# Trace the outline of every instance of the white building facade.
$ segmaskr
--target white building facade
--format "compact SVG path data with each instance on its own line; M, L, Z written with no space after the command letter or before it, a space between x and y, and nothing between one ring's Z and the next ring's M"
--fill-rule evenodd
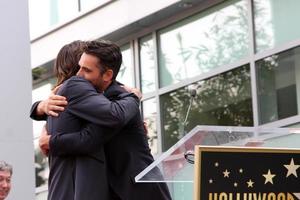
M141 111L149 129L149 142L153 155L157 156L169 148L196 125L274 127L291 127L298 126L300 119L300 69L300 28L297 24L300 14L297 9L300 5L300 1L296 0L187 0L70 0L66 1L50 0L35 0L29 0L31 31L31 54L33 78L33 101L46 98L55 80L52 69L55 56L63 45L75 40L110 39L121 46L123 57L123 64L117 79L127 85L140 88L143 93ZM44 199L47 191L47 161L38 150L37 139L43 122L34 122L37 199ZM170 188L174 199L191 199L192 184L175 184ZM191 98L190 87L196 88L197 93L186 122L184 122Z

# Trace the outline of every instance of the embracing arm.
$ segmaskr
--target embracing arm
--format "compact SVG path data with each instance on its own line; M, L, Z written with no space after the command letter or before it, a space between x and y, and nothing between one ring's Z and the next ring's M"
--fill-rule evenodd
M34 103L31 108L30 113L30 118L32 118L33 120L42 121L40 120L45 120L47 119L47 115L45 114L40 114L40 116L37 112L37 108L41 101L38 101Z
M66 96L68 101L68 106L67 108L70 113L82 119L95 124L107 127L116 127L123 126L128 123L130 119L139 112L139 100L134 94L130 93L123 93L118 95L118 100L111 101L106 98L103 94L99 94L91 84L86 80L82 78L78 77L72 77L68 82L66 86L60 95Z
M107 128L101 127L97 125L89 123L82 130L78 132L59 134L49 137L49 146L52 155L58 156L75 155L85 155L93 153L98 151L100 145L102 145L110 139L118 130L115 130Z
M64 108L67 104L66 98L62 96L56 95L57 92L61 86L62 85L59 85L52 90L48 98L44 100L35 102L32 106L30 112L30 116L32 119L40 121L41 120L46 120L48 115L56 117L58 116L58 112L60 112L64 110Z
M68 99L68 105L67 110L74 115L89 122L81 131L69 133L54 133L50 138L50 144L45 146L50 147L51 153L55 155L81 155L95 152L99 147L102 144L114 135L118 131L115 129L119 129L129 122L139 111L139 100L135 95L128 93L121 93L117 96L117 100L110 102L103 94L99 94L91 85L92 84L81 78L77 77L70 80L60 93L61 95L65 95Z

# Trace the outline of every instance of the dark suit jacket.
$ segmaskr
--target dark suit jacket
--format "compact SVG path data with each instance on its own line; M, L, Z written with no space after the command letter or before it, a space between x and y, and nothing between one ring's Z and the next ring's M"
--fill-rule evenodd
M171 199L168 189L165 183L135 183L134 177L148 166L154 161L149 148L146 136L144 132L143 124L140 113L136 113L132 119L120 130L101 132L101 130L97 130L97 126L90 124L79 133L67 134L51 137L50 144L50 148L52 151L61 155L78 155L82 154L93 153L95 148L93 145L86 145L86 143L91 144L90 140L93 138L99 142L105 140L105 152L107 164L108 175L108 179L111 189L116 196L115 199L130 200L155 200L167 200ZM105 96L111 100L117 100L119 95L124 93L123 89L119 87L115 82L104 92ZM160 174L159 170L156 168L158 174ZM93 143L96 145L97 142Z
M58 90L58 95L62 95L67 98L68 104L64 112L60 113L59 117L48 117L47 122L47 127L48 131L54 138L58 138L63 135L77 132L84 128L84 126L86 131L103 130L101 132L106 131L113 127L122 127L139 111L138 107L139 105L138 100L133 94L123 93L118 96L118 101L111 102L102 95L104 94L99 94L91 84L83 78L77 77L72 77L64 83L62 87ZM86 138L94 134L90 134L83 137L87 141L85 144L92 149L93 152L87 153L83 156L83 154L61 155L50 149L49 160L50 171L49 180L49 190L48 199L53 200L82 200L86 199L91 200L101 199L105 200L109 199L108 184L107 185L105 159L102 142L104 141L102 137L95 140L95 138ZM33 118L37 104L36 102L31 109L31 115ZM87 122L95 123L93 130L86 126ZM95 134L98 138L101 134ZM82 147L84 153L86 147ZM66 144L67 146L72 144Z

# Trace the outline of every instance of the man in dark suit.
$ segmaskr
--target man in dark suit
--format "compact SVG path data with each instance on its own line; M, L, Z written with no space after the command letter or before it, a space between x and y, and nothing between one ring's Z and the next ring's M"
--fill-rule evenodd
M135 114L139 112L139 102L137 97L126 92L118 95L116 100L111 102L104 96L96 90L95 86L99 87L95 81L101 82L102 74L99 68L94 69L94 80L93 84L82 77L73 77L63 83L57 94L63 95L68 99L69 103L64 112L60 113L59 117L48 117L47 124L47 128L52 135L60 136L68 132L79 131L86 126L88 121L101 126L97 128L97 132L106 132L109 128L118 127L123 127ZM95 200L100 199L109 200L109 190L107 181L106 164L103 147L100 142L104 141L100 134L96 134L97 138L91 138L90 143L85 143L89 146L93 146L93 153L83 156L79 155L73 156L58 156L51 152L49 155L49 165L50 169L49 182L49 192L48 199L53 200L80 200L84 199ZM63 59L74 56L69 54L73 53L74 42L63 47L59 53L57 59L58 63ZM31 117L38 119L45 119L45 110L38 109L40 102L36 102L33 106L31 112ZM117 47L116 45L103 43L104 48L106 53L110 54L114 52ZM67 65L73 65L72 58L66 60L65 65L58 65L66 71L71 70ZM117 56L115 59L118 65L121 59Z
M104 148L106 157L108 178L111 191L113 195L112 199L132 200L139 199L146 199L166 200L171 199L167 186L163 183L155 183L139 184L134 182L134 177L153 162L153 158L150 152L140 113L135 113L133 117L128 121L124 127L117 127L113 130L98 130L104 126L99 127L94 124L90 123L78 132L70 131L65 134L56 134L50 137L50 152L58 156L69 156L88 155L94 153L98 141L105 142ZM107 59L107 54L103 53L103 48L100 42L90 42L87 46L79 62L80 68L78 75L88 80L102 91L106 97L113 101L119 98L117 97L124 93L124 89L119 86L116 81L114 81L120 67L121 61L116 68L111 64L111 60ZM100 67L102 76L97 78L95 70ZM117 55L121 54L118 48L112 55ZM82 170L78 170L81 177L86 173ZM95 139L93 143L91 138Z

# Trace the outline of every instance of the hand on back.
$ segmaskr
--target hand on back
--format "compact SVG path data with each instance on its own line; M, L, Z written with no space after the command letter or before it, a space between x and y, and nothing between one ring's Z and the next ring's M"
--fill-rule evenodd
M58 86L52 90L48 98L40 102L37 108L37 115L42 115L44 114L56 117L60 114L58 113L64 111L64 108L67 104L66 98L62 96L56 94L61 85Z
M48 156L49 152L49 145L50 135L48 135L48 133L45 126L44 126L41 132L39 140L39 145L40 149L45 156Z
M132 88L128 86L124 85L122 87L128 92L133 93L141 100L143 96L142 95L141 91L137 88Z

